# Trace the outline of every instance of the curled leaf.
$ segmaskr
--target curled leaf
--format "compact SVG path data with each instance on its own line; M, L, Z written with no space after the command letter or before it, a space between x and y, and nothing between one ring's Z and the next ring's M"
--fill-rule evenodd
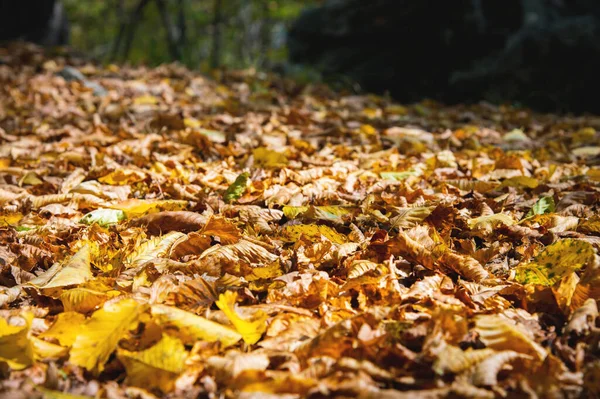
M216 303L219 308L223 311L247 344L253 344L259 341L266 328L267 315L261 311L256 311L250 319L243 318L236 312L235 307L237 296L234 292L228 291L220 295L219 299Z
M91 265L91 253L89 244L85 244L79 251L63 264L57 263L44 273L36 278L29 281L27 285L42 289L62 287L67 286L80 284L92 278Z

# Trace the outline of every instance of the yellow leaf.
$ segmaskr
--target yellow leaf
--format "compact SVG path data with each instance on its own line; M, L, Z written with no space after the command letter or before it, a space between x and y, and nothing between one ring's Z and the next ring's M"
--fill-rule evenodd
M64 310L68 312L72 311L82 313L87 313L95 309L111 298L121 294L117 291L113 290L104 292L85 287L77 287L72 289L63 291L59 297L63 304Z
M585 220L577 226L577 231L579 231L587 234L600 233L600 216L596 215L592 216L592 217Z
M99 178L98 179L99 182L111 185L115 185L119 186L128 185L144 180L146 177L146 173L137 170L129 169L118 169L106 175Z
M71 346L75 341L79 332L80 332L78 328L74 328L74 326L80 326L84 324L86 317L79 313L67 311L58 315L55 321L49 329L39 335L40 339L45 337L57 339L62 346Z
M275 261L263 267L256 267L252 269L252 273L245 277L247 281L255 281L261 279L271 279L282 275L283 273L280 266L279 261Z
M52 390L38 386L36 390L42 393L44 399L92 399L88 396L78 395Z
M277 260L278 256L270 252L263 247L250 241L249 241L243 239L235 244L220 246L214 246L203 252L199 259L216 262L225 261L229 263L234 263L238 264L242 261L252 265L261 265L268 264Z
M227 327L178 308L164 305L153 305L151 309L153 318L156 323L166 327L186 343L192 344L199 340L211 342L220 341L225 348L238 342L242 337L239 333Z
M188 354L180 340L164 334L160 341L146 350L135 352L119 349L118 354L119 359L124 365L127 372L126 384L146 388L158 388L165 393L171 391L174 387L175 380L184 369L184 364Z
M33 347L29 337L29 332L34 315L28 312L19 317L24 321L18 325L9 324L4 318L0 317L0 362L5 361L12 370L21 370L28 367L32 364L34 357Z
M474 230L478 230L483 232L487 234L491 234L495 228L496 228L500 225L504 225L509 226L515 224L515 220L507 214L500 213L474 218L469 220L468 223L470 229Z
M37 360L43 360L58 359L67 356L68 352L68 348L45 341L41 339L35 337L31 337L31 342L33 347L34 357Z
M386 113L394 115L405 115L409 112L407 108L404 106L397 104L393 104L386 106L385 111Z
M354 279L364 275L372 270L375 270L379 265L376 263L366 260L356 260L351 264L350 269L348 273L348 279Z
M163 236L155 237L143 243L136 248L134 252L130 254L126 257L125 262L129 267L134 267L139 266L148 261L159 258L167 257L169 252L172 247L178 240L186 238L186 234L181 232L173 231Z
M539 185L539 181L535 178L530 177L526 176L515 176L506 179L501 183L500 188L505 187L520 187L535 188Z
M235 309L237 294L231 291L227 291L219 296L219 300L215 303L224 313L227 317L230 320L247 344L253 344L259 341L267 326L266 325L267 315L261 311L256 311L250 321L246 320L239 316Z
M270 150L264 147L259 147L253 150L254 163L259 167L268 168L275 168L282 167L287 165L289 161L285 155L276 151Z
M310 208L307 206L284 206L282 210L285 216L289 219L294 219L300 215L304 214Z
M499 183L487 181L473 180L459 179L461 180L448 180L444 182L447 184L456 187L463 191L476 191L484 193L494 189L498 187Z
M364 108L362 111L362 115L370 119L381 117L382 111L381 113L381 109L377 108Z
M531 262L521 265L516 268L516 281L522 284L536 284L546 286L551 286L558 281L564 276L570 272L580 270L584 265L593 263L595 258L595 250L591 244L581 240L569 239L563 239L550 245Z
M136 105L155 105L159 102L158 98L155 97L151 95L142 95L135 98L134 97L133 104Z
M600 181L600 168L590 168L587 172L586 174L591 180L596 181Z
M24 216L20 213L9 213L0 217L0 227L5 226L13 226L17 224L23 217Z
M332 242L338 244L343 244L349 241L346 236L339 233L331 227L323 225L307 224L301 224L297 225L290 225L283 228L281 235L281 240L288 242L295 242L299 240L302 235L312 241L319 240L321 236L323 236Z
M141 314L145 311L146 307L131 299L127 298L119 301L106 303L102 308L96 311L86 323L79 328L79 332L70 352L70 362L74 364L85 368L90 371L94 371L101 372L106 362L111 354L115 349L120 339L124 336L126 332L135 327Z
M121 210L125 213L128 218L134 218L142 216L149 213L153 213L165 211L177 211L185 209L188 205L188 201L178 200L153 200L130 199L109 205L109 208Z
M42 289L54 288L80 284L85 282L93 277L90 264L91 260L90 246L86 243L82 248L63 265L59 263L55 264L48 270L36 278L29 281L26 285Z
M479 335L479 339L489 348L500 350L511 350L532 356L542 361L547 355L546 350L534 341L532 337L527 331L507 318L496 315L480 315L475 318L475 330Z
M335 222L343 221L344 217L354 214L355 208L337 205L329 206L314 206L284 206L282 210L285 216L289 219L294 219L300 217L313 220L323 220Z
M436 206L429 206L427 207L415 207L395 208L395 210L398 214L390 219L390 223L392 227L399 228L410 228L415 226L426 218L432 213Z
M378 133L377 129L375 129L372 125L366 124L362 124L359 129L360 133L362 133L366 135L371 135L369 136L375 135Z
M552 288L553 293L560 308L565 314L569 314L571 310L573 298L578 284L580 279L575 272L570 272L561 279L559 283L555 284Z

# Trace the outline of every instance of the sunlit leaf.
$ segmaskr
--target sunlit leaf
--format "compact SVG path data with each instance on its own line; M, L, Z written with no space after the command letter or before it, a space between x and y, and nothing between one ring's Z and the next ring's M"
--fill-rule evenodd
M435 208L435 206L430 206L426 207L416 207L396 208L397 215L390 218L390 223L392 227L401 228L409 228L414 226L421 222L431 214Z
M199 340L211 342L220 341L225 348L238 342L242 337L239 333L227 327L201 317L189 312L174 307L163 305L153 305L151 309L156 322L166 327L181 339L183 342L192 344Z
M246 343L253 344L259 341L266 328L267 315L261 311L258 311L253 314L251 318L243 318L237 313L235 308L237 296L233 291L228 291L223 294L221 294L216 304L225 314L240 334Z
M176 200L150 200L131 199L111 204L110 203L110 208L120 210L124 212L129 219L142 216L149 213L165 211L178 211L186 208L188 204L188 201Z
M113 224L117 224L126 218L125 214L122 210L110 209L97 209L85 215L79 222L86 224L90 224L97 223L102 226L107 226Z
M549 196L545 196L540 198L530 210L525 217L530 217L534 215L541 215L546 213L550 213L555 211L555 205L553 197Z
M523 284L536 284L546 286L551 286L570 272L579 270L585 265L594 262L595 256L595 251L592 245L582 240L568 239L563 239L545 248L533 261L518 266L516 270L516 275L515 280Z
M79 329L73 327L83 325L85 321L85 316L79 313L67 311L59 314L54 322L48 330L39 335L40 338L48 337L57 339L60 345L69 347L74 343L79 333Z
M288 161L287 157L283 154L279 152L268 149L264 147L259 147L254 149L252 153L254 160L255 164L259 167L268 168L274 168L283 167L287 165Z
M380 174L381 178L386 180L401 181L406 179L412 176L419 176L421 173L418 171L408 170L410 171L394 172L380 172Z
M34 357L34 349L29 337L29 332L33 318L33 314L29 313L24 313L20 319L21 323L17 325L10 324L4 318L0 317L0 362L6 362L11 369L16 370L21 370L28 367L32 364Z
M526 187L531 189L535 188L539 185L539 181L535 178L530 177L526 176L513 176L515 177L508 178L502 181L500 187Z
M477 364L493 355L495 351L491 349L484 349L474 350L471 348L464 350L456 346L450 345L445 345L442 351L437 354L437 359L433 367L435 372L442 375L449 372L457 374L470 369Z
M545 349L535 342L532 336L525 331L522 326L519 326L515 323L503 317L496 315L482 315L475 318L475 330L479 335L479 339L489 348L499 350L510 350L532 356L537 359L542 360L546 357L547 353Z
M117 170L99 178L98 179L99 182L111 185L118 185L116 186L129 185L143 180L146 178L146 174L142 171L130 169L117 169Z
M79 395L67 393L49 389L39 386L35 389L40 392L44 395L44 399L91 399L90 396Z
M346 236L339 233L331 227L323 225L318 225L300 224L298 225L290 225L283 228L281 233L281 237L284 241L291 242L295 242L299 240L301 236L306 237L311 240L319 240L321 236L325 237L332 242L338 244L342 244L348 242L348 238Z
M29 281L27 285L45 289L81 284L93 277L90 263L91 261L90 246L86 243L80 250L63 264L57 263L44 273L36 278Z
M238 228L231 222L224 218L220 217L211 217L206 224L199 233L203 235L210 236L215 236L219 237L222 243L227 244L232 244L238 242L242 237L242 235Z
M223 198L226 203L229 203L238 199L243 195L246 190L247 183L250 177L249 173L245 172L239 175L236 179L227 189L225 193Z
M321 220L337 222L342 220L345 216L353 214L354 210L353 208L341 206L284 206L282 210L285 216L290 219L300 218L298 217L315 220Z
M30 337L31 343L33 348L34 358L37 360L54 360L68 356L68 348L48 342L36 337Z
M94 310L113 296L118 296L120 293L116 291L109 292L105 292L83 287L79 287L62 291L59 297L63 304L64 310L68 312L72 311L82 313L87 313Z
M487 233L485 234L490 234L494 229L500 225L504 225L509 226L515 224L515 220L507 214L499 213L485 216L482 216L469 220L468 223L470 229L478 230Z
M13 226L17 224L22 218L23 220L23 215L20 213L11 213L9 214L0 216L0 227L5 226Z
M138 352L133 352L121 349L118 350L118 357L124 365L127 373L127 383L131 385L146 388L158 388L165 392L171 391L174 387L174 382L177 377L184 369L184 363L188 354L180 340L168 335L163 335L162 339L149 348Z
M128 254L124 261L131 267L135 267L143 264L148 261L163 257L167 257L171 248L178 240L185 239L186 235L180 232L171 232L165 235L153 238L144 242L135 249L132 253Z
M119 341L128 331L136 326L140 316L144 311L146 307L131 299L123 299L117 302L106 303L103 308L98 310L80 327L75 341L70 352L70 362L74 364L85 368L90 371L102 372L104 365L112 353L116 348Z

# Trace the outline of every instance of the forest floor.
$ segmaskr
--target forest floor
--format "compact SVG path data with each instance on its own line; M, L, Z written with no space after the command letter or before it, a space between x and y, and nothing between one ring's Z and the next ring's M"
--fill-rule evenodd
M405 107L378 96L339 95L323 87L305 86L251 72L227 73L219 83L174 64L153 69L95 65L63 57L49 58L35 48L23 46L0 52L0 398L98 398L297 397L426 398L597 397L600 393L600 329L597 302L600 298L600 134L600 118L539 115L526 110L488 105L443 107L427 101Z

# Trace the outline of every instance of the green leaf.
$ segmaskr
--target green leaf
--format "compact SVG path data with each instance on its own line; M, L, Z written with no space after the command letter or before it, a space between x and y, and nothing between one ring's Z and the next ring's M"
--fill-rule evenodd
M238 199L243 195L246 190L246 186L250 176L248 172L242 172L236 179L233 183L229 186L224 195L224 201L229 203Z
M531 209L526 216L527 218L536 215L541 215L547 213L551 213L555 211L555 204L554 200L552 196L545 196L541 197Z
M97 209L85 215L79 222L90 225L96 223L102 226L107 226L112 224L116 224L125 219L126 217L125 213L121 210L115 209Z
M591 244L581 240L571 239L563 239L547 247L531 262L521 265L516 268L516 281L522 284L534 284L546 286L552 286L564 276L573 271L581 269L584 265L593 263L595 258L595 250Z

